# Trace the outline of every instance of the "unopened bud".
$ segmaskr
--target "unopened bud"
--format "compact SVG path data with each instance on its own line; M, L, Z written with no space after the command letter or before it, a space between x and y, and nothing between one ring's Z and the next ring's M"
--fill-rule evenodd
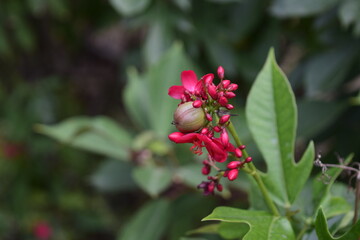
M225 95L226 97L230 99L231 98L233 98L237 95L235 93L231 92L226 92Z
M212 116L208 113L206 113L206 119L211 122L213 120Z
M233 105L229 104L228 103L225 107L229 110L231 110L235 107Z
M246 148L246 145L242 145L238 147L240 148L238 149L240 149L242 150Z
M230 80L223 80L222 83L223 87L226 88L230 85L231 81L230 83Z
M225 148L226 147L229 145L229 136L227 132L226 128L223 128L222 133L221 131L220 138L221 142Z
M235 150L235 155L237 158L241 158L242 157L242 153L241 149L237 148Z
M224 187L220 184L217 184L216 187L219 192L222 192L223 188Z
M215 188L215 184L213 181L209 183L208 188L209 193L213 193Z
M252 161L252 157L247 157L245 160L246 163L248 163Z
M202 101L200 100L195 100L192 105L193 105L194 108L200 108L202 105Z
M208 128L204 128L201 130L201 134L205 134L204 135L208 133Z
M219 66L217 70L218 77L221 79L225 78L224 77L224 68L221 66Z
M222 124L220 125L227 123L225 122L229 121L230 117L230 115L224 115L220 118L219 123L220 124Z
M221 106L226 106L228 103L228 101L226 97L222 96L223 97L220 97L218 101Z
M230 181L232 181L236 179L238 175L238 171L239 173L238 169L233 169L228 172L228 176L227 176Z
M227 89L230 91L234 91L238 89L238 85L236 84L230 84Z
M202 170L202 174L204 175L208 175L210 173L211 169L212 168L208 165L204 165L206 166L203 166Z
M227 166L227 168L232 169L238 168L241 164L241 162L239 161L231 161Z
M222 129L218 126L216 126L212 129L216 132L220 132L221 130Z
M212 98L216 100L218 97L217 93L216 86L212 84L211 83L208 87L208 92Z
M206 122L204 110L201 108L194 108L193 106L193 102L186 102L186 103L179 105L177 109L174 114L174 123L179 131L185 133L193 132L198 130L206 125Z

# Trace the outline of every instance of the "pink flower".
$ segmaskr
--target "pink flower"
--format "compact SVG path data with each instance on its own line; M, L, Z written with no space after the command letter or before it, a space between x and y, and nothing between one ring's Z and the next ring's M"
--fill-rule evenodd
M169 135L170 140L176 143L191 143L195 144L190 149L195 153L201 155L202 153L202 148L205 147L209 154L212 159L218 162L225 162L228 156L228 152L234 152L235 148L232 144L228 142L225 146L220 139L215 138L211 138L204 134L194 133L190 133L186 134L179 132L175 132Z
M52 229L47 222L39 222L35 225L34 230L34 234L36 238L42 240L46 240L50 238L52 234Z
M168 91L168 95L172 97L173 98L178 99L189 98L189 94L193 94L194 95L198 90L198 93L200 93L202 86L202 81L198 81L197 77L194 71L190 70L186 71L181 72L181 79L182 85L180 86L171 86Z

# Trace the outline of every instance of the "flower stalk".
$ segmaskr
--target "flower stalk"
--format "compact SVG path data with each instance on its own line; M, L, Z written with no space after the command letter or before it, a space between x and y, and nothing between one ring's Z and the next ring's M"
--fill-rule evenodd
M280 216L280 214L277 208L272 200L266 187L262 180L256 167L252 162L247 163L249 164L244 165L244 166L243 170L248 174L252 176L256 182L260 190L269 209L275 216ZM238 147L242 146L243 145L231 121L230 120L227 126L227 128L231 135L232 135L235 142ZM248 158L249 156L246 150L244 148L243 150L243 154L245 158Z

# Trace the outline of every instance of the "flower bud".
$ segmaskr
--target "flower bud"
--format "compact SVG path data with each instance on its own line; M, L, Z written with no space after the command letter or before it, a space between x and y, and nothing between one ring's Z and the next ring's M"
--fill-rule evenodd
M233 169L228 172L228 176L227 176L230 181L232 181L236 179L238 175L238 171L239 173L238 169Z
M224 77L224 68L221 66L219 66L217 70L218 77L221 79L225 78Z
M242 156L242 152L240 148L236 148L235 151L235 155L237 158L241 158Z
M238 85L236 84L230 84L227 89L230 91L236 91L238 89Z
M229 138L226 128L225 128L223 129L222 130L220 135L220 139L223 146L226 147L229 145Z
M174 114L174 123L179 131L185 133L194 132L205 126L206 124L205 114L203 109L201 108L194 108L193 106L193 102L186 102L186 103L179 105L177 109Z
M230 80L223 80L222 83L223 87L226 89L230 84L231 83Z
M220 118L219 123L219 124L223 124L227 122L228 120L229 122L230 116L231 115L224 115Z
M210 173L211 169L212 168L208 165L204 165L206 166L203 166L202 170L202 174L204 175L208 175Z
M208 193L213 193L215 188L215 183L214 182L210 182L208 186L208 189L206 189L210 192Z
M224 187L220 184L217 184L216 187L219 192L222 192L223 188Z
M222 129L218 126L216 126L212 129L216 132L220 132Z
M192 105L193 105L194 108L200 108L202 105L202 101L200 100L195 100Z
M235 107L233 105L229 104L228 103L225 107L229 110L231 110Z
M241 164L241 162L239 161L230 161L232 162L228 163L227 168L232 169L238 168Z
M221 106L226 106L228 103L228 101L226 97L222 96L223 97L220 97L218 101Z
M201 130L201 134L202 134L206 135L209 131L208 128L204 128Z
M226 92L225 94L225 98L226 97L230 99L231 98L233 98L237 95L235 93L231 92Z
M252 161L252 157L247 157L245 160L246 163L248 163Z
M212 98L216 100L218 97L217 93L216 86L212 84L211 83L208 87L208 92Z

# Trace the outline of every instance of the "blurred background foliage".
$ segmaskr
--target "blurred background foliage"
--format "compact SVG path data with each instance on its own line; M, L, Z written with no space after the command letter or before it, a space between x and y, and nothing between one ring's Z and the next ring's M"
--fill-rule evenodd
M280 66L289 78L297 97L299 122L297 147L300 156L310 138L315 140L317 151L321 151L325 161L337 162L334 152L344 156L354 151L356 160L360 153L360 3L356 0L172 0L101 0L81 1L59 0L3 0L0 5L0 239L147 239L196 239L184 237L186 232L201 225L200 220L217 205L248 206L246 190L248 185L245 178L227 187L222 196L204 197L194 188L205 178L200 174L201 159L194 160L187 146L178 146L167 141L167 135L175 129L170 123L177 103L166 95L168 87L179 84L180 72L187 69L196 70L199 77L208 72L215 72L218 65L224 66L226 77L239 84L238 98L233 101L239 114L235 125L258 165L262 162L252 141L243 115L243 108L249 88L263 64L269 48L274 45ZM222 239L214 235L204 235L202 239ZM41 226L47 227L47 232L39 234Z

